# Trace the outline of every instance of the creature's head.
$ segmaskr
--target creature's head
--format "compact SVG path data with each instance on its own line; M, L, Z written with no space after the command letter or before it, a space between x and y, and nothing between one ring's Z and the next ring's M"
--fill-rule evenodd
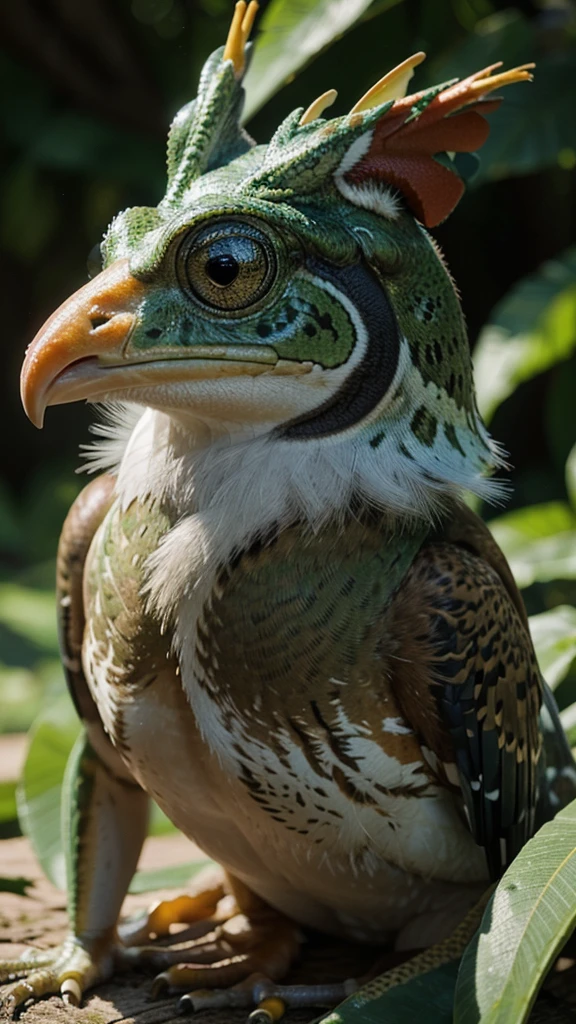
M495 88L530 77L527 67L493 75L498 64L459 82L451 82L405 97L406 85L423 54L415 55L387 75L345 115L328 120L321 116L336 94L325 93L305 112L297 109L280 126L268 145L256 146L240 125L248 36L257 5L239 0L226 47L213 53L203 69L197 99L183 108L173 122L168 143L168 187L158 208L131 208L115 218L103 242L104 270L58 310L31 344L22 373L23 400L30 419L40 426L45 406L69 401L119 399L163 410L181 424L206 421L241 443L255 437L290 448L300 461L310 452L346 454L345 466L362 478L364 492L394 507L428 511L434 493L461 487L489 494L485 476L499 461L476 410L468 346L459 300L440 256L425 229L445 219L463 193L462 167L488 135L484 115L499 102L485 98Z

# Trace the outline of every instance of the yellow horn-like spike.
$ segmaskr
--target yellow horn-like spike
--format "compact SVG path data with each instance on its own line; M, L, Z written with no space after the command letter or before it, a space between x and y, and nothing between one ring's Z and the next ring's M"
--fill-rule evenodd
M245 62L245 49L259 6L257 0L251 0L247 5L246 0L237 0L224 51L223 60L232 60L236 76L240 78L244 72Z
M475 93L482 94L495 89L522 81L533 81L533 76L530 72L535 67L535 63L531 62L495 75L485 74L484 77L479 77L475 82L471 83L468 90L472 98Z
M384 102L403 98L406 94L408 84L413 75L414 68L425 60L426 54L420 51L407 59L389 72L367 91L355 105L349 113L353 114L370 109Z
M338 95L336 89L329 89L312 102L303 114L299 122L299 126L303 126L310 123L321 115L325 109L331 106L335 101Z

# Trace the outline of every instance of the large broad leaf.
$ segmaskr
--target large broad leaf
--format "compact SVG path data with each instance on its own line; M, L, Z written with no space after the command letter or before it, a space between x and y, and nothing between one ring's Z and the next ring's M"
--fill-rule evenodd
M530 617L530 629L542 673L550 686L554 688L564 679L576 657L576 609L567 605L561 605L549 611Z
M60 830L60 812L62 781L66 764L80 727L69 697L64 693L41 712L31 731L29 751L17 793L19 818L23 832L29 837L35 853L46 875L58 887L65 888L65 865Z
M245 114L246 120L254 115L266 101L322 50L351 27L370 6L372 0L272 0L263 15L251 65L245 80L247 96ZM390 0L390 6L399 0Z
M576 800L559 813L555 819L545 825L523 849L503 877L487 908L479 931L462 959L456 991L454 1024L522 1024L527 1018L541 984L552 962L576 926Z
M164 888L186 888L192 878L207 867L215 864L213 860L206 859L199 861L194 861L155 869L138 871L131 882L129 890L132 895Z
M517 584L521 588L530 586L533 582L547 582L554 579L576 579L576 515L566 503L550 502L510 512L490 521L489 526L494 537L508 559Z
M425 974L420 974L404 984L389 989L380 996L365 1002L360 994L351 996L333 1011L327 1015L319 1018L318 1024L405 1024L409 1022L421 1020L429 1024L452 1024L452 1012L455 986L458 969L458 961L453 961Z
M476 386L480 410L485 420L489 420L498 406L522 383L569 356L576 348L576 248L572 247L557 258L544 264L537 272L521 281L496 307L487 326L481 332L474 356Z

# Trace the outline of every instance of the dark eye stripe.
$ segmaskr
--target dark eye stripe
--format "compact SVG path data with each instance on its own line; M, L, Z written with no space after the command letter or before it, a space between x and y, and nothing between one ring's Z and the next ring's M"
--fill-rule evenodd
M315 410L293 420L277 429L276 435L287 439L302 440L320 437L340 432L358 423L372 411L385 395L394 377L399 359L400 341L397 323L385 290L370 270L363 264L340 268L326 262L311 259L306 265L308 270L319 278L330 282L348 297L360 315L368 336L366 352L360 364L355 367L335 394Z

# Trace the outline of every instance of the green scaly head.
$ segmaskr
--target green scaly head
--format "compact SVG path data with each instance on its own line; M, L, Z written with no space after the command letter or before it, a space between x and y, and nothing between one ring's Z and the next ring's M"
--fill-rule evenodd
M346 115L327 120L321 115L337 96L333 90L285 118L268 145L256 145L241 127L244 75L256 5L239 0L226 46L212 54L203 69L197 98L178 113L168 137L168 190L157 208L133 208L117 216L102 245L105 270L58 311L31 346L23 372L23 395L30 417L40 424L45 405L78 399L130 401L168 413L172 421L199 437L198 424L206 426L203 445L226 446L239 459L250 449L253 467L280 466L293 503L314 516L349 503L356 494L403 514L430 515L443 495L465 488L488 497L498 488L485 477L501 462L476 410L469 349L459 300L439 252L425 229L447 217L463 193L462 156L481 147L489 130L483 116L499 102L485 98L496 88L531 77L527 66L495 75L498 64L469 77L405 97L407 83L424 55L418 53L385 76Z

